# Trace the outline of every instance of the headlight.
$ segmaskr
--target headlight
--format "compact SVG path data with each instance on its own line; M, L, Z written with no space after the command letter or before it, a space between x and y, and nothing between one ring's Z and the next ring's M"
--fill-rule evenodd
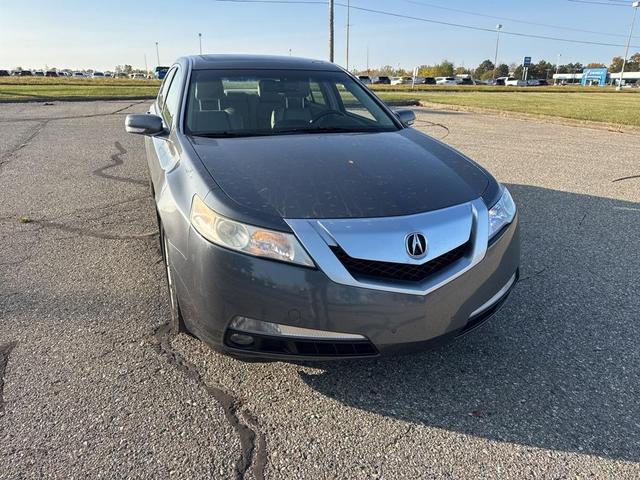
M294 235L260 228L238 222L219 215L208 207L199 197L195 195L191 211L191 224L204 238L218 245L255 256L264 257L306 266L314 266L313 262L297 240Z
M509 192L506 187L502 187L502 195L500 199L489 211L489 239L497 233L505 226L512 222L515 216L516 210L515 204Z

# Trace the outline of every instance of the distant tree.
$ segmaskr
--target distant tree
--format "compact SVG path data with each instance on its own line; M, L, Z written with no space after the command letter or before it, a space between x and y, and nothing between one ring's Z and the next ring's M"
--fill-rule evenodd
M504 64L499 64L496 69L496 77L501 77L508 76L510 70L508 65Z
M470 74L470 70L464 67L460 66L461 67L456 67L454 70L454 74L457 75L463 75Z
M492 61L488 59L480 63L477 68L476 68L474 73L476 77L481 78L488 72L492 72L493 71L495 67Z
M435 65L423 65L418 68L418 75L426 77L453 76L454 72L454 66L452 62L444 60L440 63Z
M494 74L493 69L480 74L482 75L477 75L477 72L476 74L476 78L479 78L483 80L491 80L494 76Z
M594 62L593 62L586 65L585 64L585 68L604 68L605 66L605 64Z
M546 79L551 78L552 73L555 69L554 65L549 62L542 59L538 62L534 66L533 72L530 68L529 78Z
M622 71L623 58L619 56L617 56L613 58L609 67L609 72L614 73L618 73Z
M636 71L640 70L640 52L634 54L629 57L625 66L625 71ZM612 59L611 64L609 67L609 72L614 73L618 73L622 71L623 58L618 56L617 56Z

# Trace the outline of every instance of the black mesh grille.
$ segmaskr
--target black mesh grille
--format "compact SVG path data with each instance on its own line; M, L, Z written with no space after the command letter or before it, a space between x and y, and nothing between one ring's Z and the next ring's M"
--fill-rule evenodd
M331 249L350 274L356 278L369 277L369 278L415 282L420 282L450 265L464 256L470 248L470 240L468 242L422 265L417 265L377 261L358 259L350 257L343 249L337 246L332 246Z
M249 333L228 329L225 336L225 344L237 350L269 354L320 357L354 357L373 356L378 354L376 348L367 340L357 340L353 341L343 340L332 340L278 337ZM245 346L236 344L230 339L233 334L250 335L254 340L251 345Z

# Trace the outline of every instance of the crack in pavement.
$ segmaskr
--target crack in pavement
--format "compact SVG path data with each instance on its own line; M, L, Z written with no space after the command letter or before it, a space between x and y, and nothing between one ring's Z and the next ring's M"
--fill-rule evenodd
M86 228L69 226L61 223L44 220L33 219L29 222L42 228L51 228L78 235L101 239L112 240L144 240L158 236L158 231L140 233L142 234L114 234L94 231Z
M170 341L173 331L170 325L166 323L156 328L152 338L152 344L157 353L165 357L169 363L177 368L193 380L215 399L224 412L226 419L239 436L241 448L240 457L235 466L235 479L244 479L250 470L257 480L264 480L264 470L267 462L266 441L264 434L260 431L257 419L245 410L241 410L241 401L228 392L218 387L207 384L195 365L190 362L172 348Z
M640 179L640 175L630 175L632 176L628 176L617 178L613 180L612 179L612 183L633 179Z
M0 417L4 414L5 409L4 394L4 377L6 369L8 362L9 356L16 344L16 342L11 342L6 344L0 345Z
M71 116L50 117L20 118L0 120L0 123L19 123L23 122L46 121L77 119L101 117L116 115L134 106L151 101L152 99L143 100L131 103L112 112L101 113Z
M449 127L443 124L429 121L425 120L415 120L414 125L420 127L438 127L442 128L445 132L445 134L441 137L439 137L439 140L443 140L445 138L450 134L450 130Z
M24 148L33 140L40 134L47 124L49 120L41 120L32 130L27 133L25 137L18 142L18 144L11 148L0 156L0 167L8 163L12 160L14 155L19 151Z
M124 163L122 156L127 154L127 151L118 140L114 144L119 153L112 154L111 159L113 163L99 168L92 172L94 175L113 180L145 186L147 182L126 177L121 177L105 173L106 170L123 165Z

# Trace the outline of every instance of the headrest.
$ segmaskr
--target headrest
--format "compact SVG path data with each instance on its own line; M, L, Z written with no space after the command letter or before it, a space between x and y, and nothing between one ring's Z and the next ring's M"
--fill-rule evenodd
M304 98L309 94L310 90L309 82L305 81L298 81L286 80L280 82L279 89L283 93L285 97L292 98Z
M268 79L263 79L258 81L258 92L259 96L263 96L265 94L274 93L278 93L278 83L276 80Z
M203 100L218 99L224 97L224 90L222 80L216 79L209 80L204 80L196 82L195 94L195 98L199 100Z

